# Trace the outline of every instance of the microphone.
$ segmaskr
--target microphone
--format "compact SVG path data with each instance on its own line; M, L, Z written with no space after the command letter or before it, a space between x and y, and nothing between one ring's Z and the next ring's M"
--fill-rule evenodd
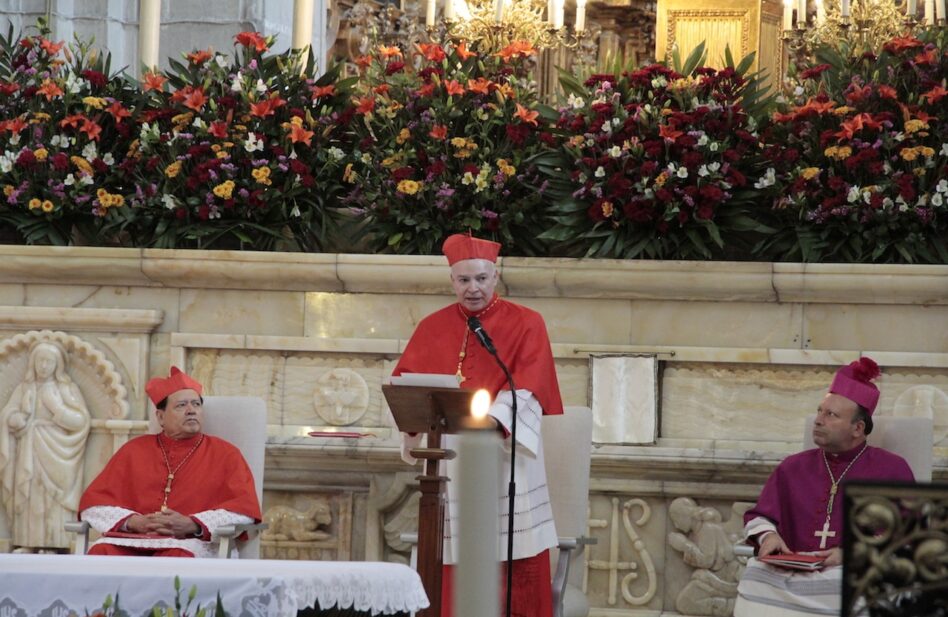
M470 331L474 333L483 347L492 355L496 356L496 350L492 341L488 334L484 329L479 319L475 316L470 316L467 321L467 324Z

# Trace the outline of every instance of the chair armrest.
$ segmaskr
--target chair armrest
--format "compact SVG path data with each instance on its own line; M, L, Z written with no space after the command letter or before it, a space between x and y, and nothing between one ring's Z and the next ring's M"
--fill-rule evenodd
M733 551L735 556L742 557L753 557L755 554L755 549L752 545L745 543L739 543L734 546Z
M553 597L554 617L562 617L563 603L561 599L565 596L570 565L570 560L574 549L598 543L598 539L585 536L559 537L557 546L560 552L557 559L556 571L553 576L552 585Z
M90 524L86 521L69 521L64 523L65 532L78 534L75 543L74 554L82 555L88 551L89 543L89 536Z
M226 525L218 527L213 531L213 536L219 539L219 547L218 558L228 558L232 547L240 535L244 533L258 533L269 528L267 523L250 523L248 524L242 524Z

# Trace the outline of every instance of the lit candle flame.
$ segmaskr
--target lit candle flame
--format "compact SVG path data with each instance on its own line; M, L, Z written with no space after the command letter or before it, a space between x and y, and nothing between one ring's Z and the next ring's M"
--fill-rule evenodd
M490 407L491 399L489 392L484 389L479 389L475 394L472 400L471 407L471 416L479 421L486 417Z

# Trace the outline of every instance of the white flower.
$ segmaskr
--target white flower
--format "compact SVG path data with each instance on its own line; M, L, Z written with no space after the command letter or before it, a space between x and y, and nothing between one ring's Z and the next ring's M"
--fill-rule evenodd
M20 142L21 137L19 133L14 133L9 139L9 143L12 145L18 145Z
M794 96L799 97L803 95L804 91L803 87L798 85L794 89Z
M103 155L102 160L106 165L111 166L115 164L115 161L113 155L109 152L108 152Z
M580 184L584 184L588 180L588 176L584 173L580 173L579 178L578 176L578 181Z
M614 127L618 127L622 124L622 120L621 120L617 117L613 117L611 121L611 123Z
M943 206L944 201L942 194L936 193L931 196L931 205L937 207Z
M13 166L13 159L9 156L9 153L5 153L0 159L0 172L8 173L12 170Z
M646 199L652 199L654 196L654 192L651 188L647 188L643 191L643 195L644 195Z
M652 79L651 83L652 87L656 89L665 87L667 85L667 81L664 76L659 76L653 79Z
M906 212L909 210L909 206L908 205L903 203L898 207L899 212Z
M847 201L850 203L855 203L859 201L861 197L861 191L860 187L854 185L850 189L847 196Z
M775 172L775 168L768 168L765 173L755 184L755 188L762 189L774 185L776 181Z
M718 151L720 146L717 142L714 142L710 144L709 149L713 152L714 152Z
M473 183L474 182L474 178L471 172L467 171L469 172L465 172L463 176L461 181L463 185L469 185Z
M622 153L622 149L617 145L613 145L608 151L608 153L611 157L615 158L619 157Z
M939 182L935 190L940 193L948 193L948 180L942 178Z
M707 135L703 133L700 136L697 141L697 145L702 147L708 145L709 141L710 141Z
M256 134L252 132L249 132L247 140L244 141L244 147L247 152L262 151L264 147L264 144L262 140L257 139Z
M583 98L570 93L567 100L568 105L574 109L578 109L582 108L585 104Z
M95 142L90 142L81 150L82 157L91 162L96 158L98 154Z
M683 166L678 168L676 176L683 179L688 177L688 171L686 167Z
M299 205L294 205L294 206L290 213L291 217L297 218L301 217L301 212L298 206Z
M256 84L255 89L258 93L263 93L267 91L267 87L265 83L261 80L263 79L258 79Z
M360 158L360 159L362 163L367 165L372 163L372 155L369 153L363 153Z
M894 205L894 201L891 198L887 197L883 199L882 203L883 209L887 210L891 210Z
M178 202L174 196L166 193L162 196L161 200L163 204L166 209L173 210L178 207Z
M345 156L345 152L341 149L337 147L331 147L328 151L329 156L336 161L342 160Z
M710 173L708 169L707 165L701 165L698 171L698 175L701 177L707 177Z
M718 162L713 162L707 165L710 172L714 173L718 172L722 165Z
M944 143L942 146L940 153L943 156L948 156L948 143Z
M75 184L75 178L73 174L69 173L64 180L64 185L69 186L71 186Z
M233 81L230 86L230 92L241 92L243 87L242 84L242 80L240 75L236 75Z
M602 132L607 134L611 134L612 132L612 124L609 122L604 122L602 126Z
M65 136L57 134L52 137L50 141L50 145L54 147L59 147L68 145L68 140Z
M605 177L606 173L605 170L602 166L598 166L594 174L596 178L600 178Z
M79 92L84 84L85 80L77 76L75 73L70 71L66 77L65 88L67 92L75 94Z
M90 185L94 184L94 178L89 174L82 174L79 181L81 185Z
M224 55L220 54L215 54L214 59L215 63L221 68L227 68L228 64L227 59Z
M197 116L196 116L192 122L192 126L193 126L198 129L203 129L206 125L206 124L201 117Z

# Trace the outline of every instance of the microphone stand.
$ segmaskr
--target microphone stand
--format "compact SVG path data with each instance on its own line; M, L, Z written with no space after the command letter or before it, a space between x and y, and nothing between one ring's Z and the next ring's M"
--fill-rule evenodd
M506 617L511 617L512 607L512 574L515 498L516 492L515 472L517 421L517 401L516 390L513 378L508 368L499 357L495 348L476 318L473 323L469 320L468 325L482 345L494 359L505 375L512 397L512 406L510 472L508 487L508 500L507 555L505 613Z

